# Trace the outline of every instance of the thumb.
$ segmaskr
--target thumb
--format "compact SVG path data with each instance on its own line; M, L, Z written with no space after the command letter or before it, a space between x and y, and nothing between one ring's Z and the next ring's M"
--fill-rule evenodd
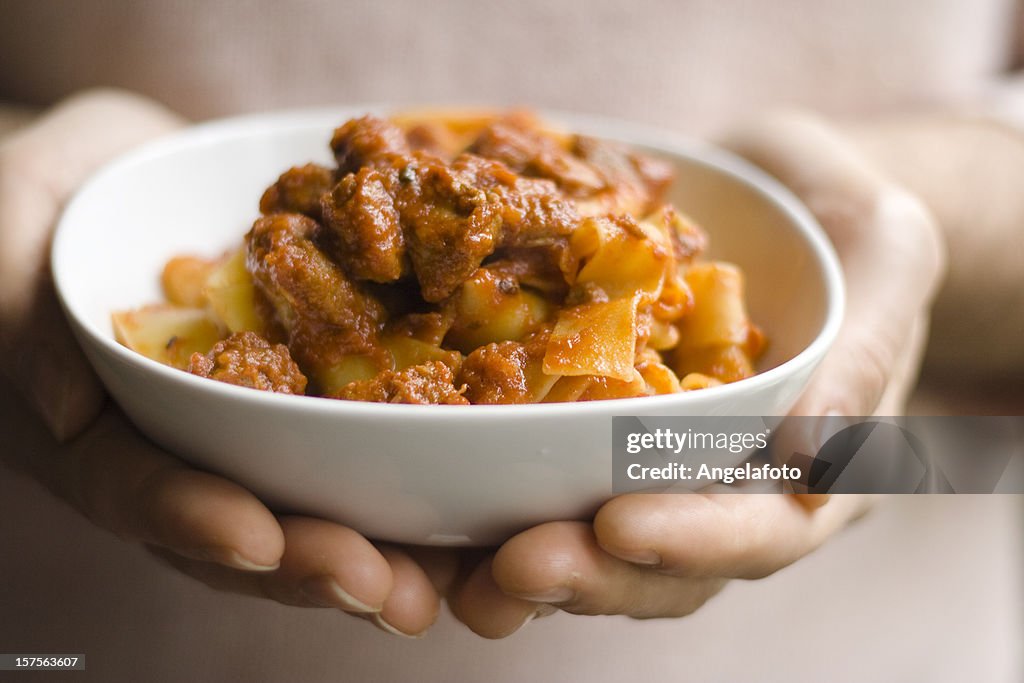
M182 121L162 106L138 96L114 91L88 91L64 101L31 125L0 143L0 366L22 392L59 440L75 435L96 416L102 404L102 389L74 340L58 306L49 271L48 254L53 228L64 204L76 188L100 166L130 147L179 127Z
M843 268L847 293L847 310L836 342L793 411L793 415L872 415L886 397L885 410L899 410L900 400L914 380L930 306L945 267L945 249L936 223L921 202L874 169L841 136L813 116L791 113L772 115L729 136L725 144L784 182L812 210L835 246Z
M787 420L778 429L774 445L776 454L817 454L829 434L843 425L839 416L866 416L874 414L899 414L914 383L926 337L928 313L945 268L945 248L936 223L922 204L870 165L841 136L813 116L781 112L732 133L724 143L785 183L812 211L835 246L843 269L847 294L847 307L837 340L790 414L796 416L819 416L815 419ZM829 500L827 495L810 494L797 497L806 509L815 509Z

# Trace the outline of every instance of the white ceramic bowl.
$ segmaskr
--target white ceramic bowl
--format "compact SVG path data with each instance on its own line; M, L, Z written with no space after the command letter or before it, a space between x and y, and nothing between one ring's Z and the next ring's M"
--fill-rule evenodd
M787 413L836 335L843 309L842 279L835 255L815 221L794 197L764 173L730 154L659 131L578 116L544 115L573 129L623 141L673 160L679 172L671 200L709 231L712 256L739 264L747 275L750 313L771 341L760 375L733 384L679 395L583 403L522 406L426 406L359 403L265 393L200 378L161 365L124 348L113 339L111 312L161 300L158 277L167 258L180 253L218 254L238 243L256 217L259 195L286 168L312 160L328 163L331 129L367 108L349 108L253 116L204 124L133 151L97 173L68 205L57 229L52 253L56 286L77 337L108 390L144 435L196 465L240 482L274 507L338 520L377 540L439 545L481 545L499 542L513 533L543 521L586 518L611 495L611 424L614 415L781 415Z

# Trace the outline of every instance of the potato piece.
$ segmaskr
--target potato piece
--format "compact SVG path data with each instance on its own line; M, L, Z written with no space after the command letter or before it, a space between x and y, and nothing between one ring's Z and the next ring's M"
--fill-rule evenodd
M708 377L727 384L754 375L753 361L761 352L764 345L763 333L749 322L743 295L744 284L742 273L737 267L726 262L697 263L686 270L686 281L693 293L694 307L678 321L679 343L666 354L670 366L683 380L684 389L688 388L686 377L694 373L697 377L689 381L691 385L698 384Z
M181 369L186 369L193 352L207 353L223 335L221 328L205 309L178 307L167 305L151 305L136 310L114 313L112 319L116 341L147 357L167 365Z
M743 296L744 285L742 272L734 265L721 262L695 264L686 271L685 280L692 291L694 302L693 309L678 322L681 336L678 348L684 352L713 346L740 345L746 341L749 329L749 323Z
M330 367L319 371L311 372L310 377L315 383L315 390L322 395L329 395L338 393L347 385L353 382L369 380L386 368L381 359L366 355L351 355L344 357L341 361Z
M168 261L162 273L161 282L167 300L174 305L199 308L206 305L207 299L204 290L206 280L219 262L215 260L191 256L177 256Z
M352 382L370 380L383 371L393 371L400 372L408 368L433 362L441 362L448 366L454 374L459 371L463 358L459 351L450 351L405 335L392 334L381 338L381 352L370 355L349 355L334 365L313 374L318 390L324 394L336 394Z
M742 345L727 344L720 346L712 346L694 350L676 350L670 353L670 364L680 378L695 374L714 378L726 384L749 377L755 374L752 360Z
M217 267L213 269L205 283L204 292L215 315L230 332L254 331L263 334L266 326L257 304L255 287L252 278L245 265L245 250L243 246L233 253Z
M454 320L445 340L446 345L467 353L491 343L520 340L550 316L551 306L544 298L520 286L518 279L514 275L489 267L478 268L461 286L452 300L451 309L454 315Z
M722 385L722 382L712 377L699 373L691 373L682 378L681 385L682 391L692 391Z
M463 360L462 355L457 351L450 351L414 338L403 336L389 336L382 339L382 346L389 351L393 359L393 370L401 371L412 366L425 364L429 362L438 361L443 363L451 369L453 373L457 373Z

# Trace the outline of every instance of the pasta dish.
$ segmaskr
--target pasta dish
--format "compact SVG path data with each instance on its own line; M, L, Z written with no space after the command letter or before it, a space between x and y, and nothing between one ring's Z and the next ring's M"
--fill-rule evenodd
M362 117L342 124L329 140L336 166L308 164L288 169L262 194L257 217L240 247L217 259L178 255L166 264L161 281L168 302L113 314L114 332L121 343L155 360L203 377L268 391L364 401L429 404L517 404L638 397L700 389L749 377L766 341L745 310L742 272L734 265L702 259L707 241L702 229L664 199L673 180L671 165L611 142L553 130L526 111L494 115Z

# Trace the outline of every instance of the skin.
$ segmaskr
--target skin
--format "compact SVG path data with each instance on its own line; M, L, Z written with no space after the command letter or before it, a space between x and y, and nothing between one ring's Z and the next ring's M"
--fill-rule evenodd
M0 413L14 444L4 455L10 465L29 474L98 525L130 541L143 543L166 563L218 589L260 596L290 605L333 608L364 618L389 633L419 637L435 621L443 598L462 622L484 638L504 638L530 620L560 610L579 614L623 614L639 618L676 617L694 612L731 578L757 579L795 562L866 511L871 501L858 496L620 496L601 508L593 522L552 522L522 532L493 553L411 549L371 542L342 525L305 517L277 517L240 485L191 468L143 439L106 398L59 314L45 267L49 235L63 202L92 170L124 150L183 125L175 115L136 95L95 90L70 99L0 142L0 364L21 397ZM880 173L840 134L812 116L787 113L765 118L736 133L726 143L787 183L815 212L837 247L847 275L850 302L840 337L794 412L807 415L897 413L914 379L930 304L944 268L944 248L936 223L920 202Z

